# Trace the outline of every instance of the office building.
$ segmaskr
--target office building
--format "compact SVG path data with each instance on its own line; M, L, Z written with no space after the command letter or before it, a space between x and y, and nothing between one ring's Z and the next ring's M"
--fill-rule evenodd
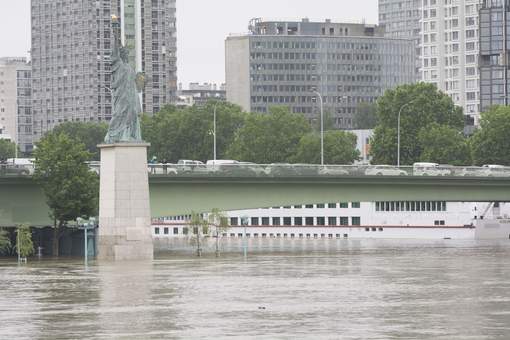
M508 91L510 84L508 77L509 67L508 57L510 50L510 37L508 34L510 31L510 1L506 0L485 0L480 11L480 94L481 110L485 112L490 106L497 105L509 105Z
M4 139L9 139L18 144L19 149L23 152L32 152L32 122L31 99L31 67L25 58L0 58L0 133Z
M384 29L375 25L323 22L311 22L304 18L301 22L288 22L253 20L250 25L250 34L229 36L226 41L226 64L227 100L240 106L247 111L268 113L270 107L279 105L288 106L292 112L304 114L311 120L318 119L320 105L313 91L320 91L324 101L324 112L334 119L335 128L350 129L354 127L353 117L361 103L373 103L387 89L414 82L415 61L413 41L408 39L390 38L384 37Z
M420 46L421 30L420 18L421 20L421 8L422 0L379 0L378 4L379 10L379 24L384 27L386 37L395 38L403 38L412 39L415 43L416 67L416 79L420 80L420 74L421 62L420 58L421 52Z
M120 16L126 45L131 48L130 57L131 61L136 70L144 73L145 79L142 102L144 112L152 113L158 111L163 105L175 102L176 90L176 45L175 0L98 0L94 1L84 0L75 1L59 0L32 0L31 8L32 22L32 44L34 137L37 141L46 131L63 122L70 121L110 121L112 112L111 83L111 62L110 58L112 45L111 15Z

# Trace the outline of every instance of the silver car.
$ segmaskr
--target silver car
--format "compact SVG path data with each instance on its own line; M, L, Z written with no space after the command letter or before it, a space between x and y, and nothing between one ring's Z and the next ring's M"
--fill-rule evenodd
M369 167L365 170L365 175L370 176L407 176L408 174L407 172L396 167L388 165L377 165Z

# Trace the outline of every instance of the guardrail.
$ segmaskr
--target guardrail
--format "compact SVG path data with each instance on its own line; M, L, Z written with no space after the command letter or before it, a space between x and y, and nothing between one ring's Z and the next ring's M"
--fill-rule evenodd
M217 164L213 165L199 164L148 164L148 172L151 176L168 177L285 177L349 177L372 176L399 176L424 177L428 176L437 177L494 177L501 178L510 177L510 167L496 166L472 167L458 167L450 166L428 167L403 166L399 167L386 165L328 165L290 164ZM0 163L0 176L4 177L15 176L31 176L34 172L34 165L17 165ZM90 169L98 174L100 173L100 162L88 162Z

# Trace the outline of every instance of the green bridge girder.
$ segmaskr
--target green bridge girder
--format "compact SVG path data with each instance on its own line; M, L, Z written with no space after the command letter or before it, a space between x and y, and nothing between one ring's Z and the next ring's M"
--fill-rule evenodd
M242 177L175 177L154 175L150 177L150 193L152 216L158 217L188 214L192 211L199 212L207 212L215 208L223 210L232 210L304 204L337 202L396 201L419 201L423 200L459 202L487 202L491 201L510 202L510 178L432 177L377 176L339 177L282 177L278 178L256 177L250 178ZM0 178L0 226L11 226L21 223L28 223L35 226L52 225L44 196L39 186L29 177Z

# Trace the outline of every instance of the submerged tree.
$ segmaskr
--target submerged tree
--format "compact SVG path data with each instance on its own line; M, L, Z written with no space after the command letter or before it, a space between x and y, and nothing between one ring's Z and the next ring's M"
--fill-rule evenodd
M1 254L5 255L10 253L11 249L11 243L10 236L8 231L3 229L0 229L0 254Z
M191 214L191 218L189 222L189 226L191 230L189 232L190 237L192 241L196 244L197 248L196 253L198 257L202 257L202 247L201 240L202 236L209 233L209 226L208 221L204 219L202 214L193 211Z
M16 251L21 258L26 258L34 254L34 248L31 231L29 225L23 224L19 226L16 231L17 232L16 245Z
M214 229L214 234L216 238L215 253L217 258L220 255L219 250L219 239L221 234L229 229L228 218L223 212L216 208L214 208L208 215L208 225Z

